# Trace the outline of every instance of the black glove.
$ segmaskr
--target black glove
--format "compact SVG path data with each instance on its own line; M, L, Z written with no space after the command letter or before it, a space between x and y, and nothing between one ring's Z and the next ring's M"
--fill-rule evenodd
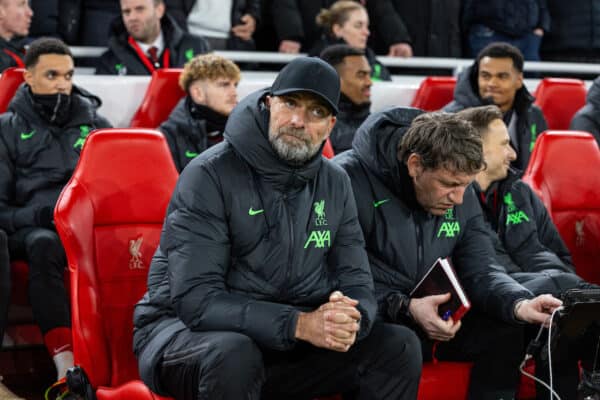
M50 229L54 229L54 218L53 220L54 207L50 206L43 206L36 210L35 218L37 226Z
M391 293L386 296L385 300L387 305L387 317L390 321L398 323L405 323L413 320L409 312L409 306L410 298L402 293Z

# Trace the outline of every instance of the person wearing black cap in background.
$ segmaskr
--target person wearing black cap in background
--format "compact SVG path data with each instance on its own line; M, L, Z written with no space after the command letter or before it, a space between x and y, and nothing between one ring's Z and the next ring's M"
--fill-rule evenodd
M147 292L134 310L134 347L142 379L153 391L179 399L255 399L310 398L340 392L358 390L358 399L416 399L421 369L421 357L417 337L406 328L377 322L372 280L349 180L342 170L321 156L323 144L335 123L340 90L338 73L321 59L302 57L291 61L278 75L271 88L258 91L243 99L229 116L224 135L225 140L200 154L183 169L169 206L159 246L150 267Z

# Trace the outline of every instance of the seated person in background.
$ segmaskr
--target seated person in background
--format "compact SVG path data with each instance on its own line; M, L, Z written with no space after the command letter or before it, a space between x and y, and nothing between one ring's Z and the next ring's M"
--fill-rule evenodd
M520 50L510 44L502 43L492 43L483 49L478 55L472 66L464 70L459 77L454 92L454 100L444 107L444 111L456 112L466 108L490 104L496 104L503 113L503 119L508 127L511 143L517 154L517 158L512 162L512 166L522 171L526 168L537 137L542 132L548 128L542 112L537 106L533 104L534 99L523 83L523 70L524 60Z
M576 130L586 131L592 134L600 145L600 77L597 77L587 92L587 98L586 105L575 114L570 124L569 129Z
M87 136L93 129L110 127L108 121L96 113L101 103L100 99L73 84L74 63L70 50L61 40L50 38L42 38L31 43L25 58L25 84L21 85L9 105L8 111L0 116L0 221L0 226L8 235L9 252L11 259L24 259L29 265L29 297L35 320L42 332L46 346L54 361L59 379L65 376L66 371L73 363L68 295L64 285L63 277L67 263L63 247L54 227L53 212L59 194L72 175Z
M473 361L468 399L513 399L518 382L518 367L523 355L523 326L514 322L546 323L550 313L562 303L550 295L534 297L531 292L513 280L495 260L492 242L470 184L484 165L481 139L469 123L456 115L444 113L421 114L420 109L397 108L371 115L359 129L351 150L333 158L349 175L357 204L360 224L364 234L381 315L388 322L407 325L421 336L424 359L430 359L433 355L442 360ZM450 300L450 293L416 298L408 296L438 257L451 257L459 279L473 307L460 321L441 319L437 306ZM433 340L437 342L432 354Z
M349 181L343 171L321 156L321 149L334 124L339 94L339 78L333 68L318 58L299 57L282 68L271 87L246 96L229 117L224 141L201 154L182 171L168 208L159 246L150 266L147 292L134 310L134 347L142 379L153 391L181 399L264 399L311 398L358 388L360 399L416 399L421 369L421 356L415 334L403 327L378 321L371 274Z
M26 37L29 33L29 29L33 13L27 0L0 0L0 73L10 67L24 67L23 59L25 52L24 46L27 39Z
M253 36L261 14L261 0L231 0L227 1L217 0L165 0L168 13L173 16L179 26L192 34L204 37L214 50L255 50Z
M354 48L344 44L330 46L324 49L319 57L334 67L340 76L341 88L340 100L338 106L339 110L336 123L330 135L330 141L336 154L351 148L354 135L357 129L370 114L372 81L370 77L371 71L368 61L364 55L364 50Z
M576 275L569 252L561 238L544 205L530 187L520 179L520 172L510 169L510 163L517 157L510 144L509 135L500 110L495 106L485 106L462 110L457 115L470 122L482 138L484 158L487 167L476 175L476 179L473 185L483 211L488 227L492 229L496 242L497 258L513 278L535 294L550 293L557 297L561 296L566 290L574 288L599 288ZM562 399L575 399L579 372L577 366L578 357L571 364L554 366L557 391ZM593 371L593 350L587 349L581 355L587 355L582 362L586 371ZM545 390L540 389L545 399L547 396ZM546 372L548 367L535 369ZM547 376L538 374L547 382Z
M113 22L107 51L102 54L98 62L96 74L141 75L151 75L156 69L181 67L196 55L209 52L211 47L204 38L186 33L181 29L165 11L165 5L163 0L120 0L122 16Z
M179 80L180 86L187 94L176 106L167 120L159 128L167 138L176 167L179 172L197 155L211 146L223 140L222 135L229 115L237 103L237 85L240 79L240 71L235 63L215 54L198 55L187 63L184 68Z
M374 51L367 46L367 41L370 34L369 27L369 17L364 6L357 2L346 0L342 0L335 3L328 9L321 10L317 17L317 24L323 28L325 32L321 38L309 53L312 55L319 55L324 48L333 44L346 44L352 47L363 49L372 71L371 76L373 80L380 80L391 81L391 76L387 68L380 63L376 58Z

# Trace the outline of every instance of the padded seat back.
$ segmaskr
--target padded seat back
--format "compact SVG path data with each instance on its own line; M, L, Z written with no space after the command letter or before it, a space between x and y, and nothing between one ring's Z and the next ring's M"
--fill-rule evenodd
M146 280L150 262L158 244L167 205L178 177L166 141L161 133L152 130L130 129L105 129L92 132L86 141L78 164L71 179L59 197L55 211L55 223L66 251L71 278L72 327L75 362L85 369L94 387L99 385L113 387L138 377L137 364L132 351L132 319L133 307L146 290Z
M185 97L185 93L179 85L179 77L182 71L182 68L166 68L153 71L151 79L143 99L138 109L135 113L130 124L131 128L146 128L155 129L163 122L167 120L171 112L181 98Z
M26 72L24 68L11 67L3 71L0 77L0 113L6 112L9 104L18 88L24 81L23 73Z
M547 208L564 241L571 252L577 273L586 280L600 284L600 172L600 152L597 142L591 134L585 132L569 131L546 131L538 139L523 179L537 192Z
M576 112L586 104L586 90L584 82L578 79L558 78L544 78L537 87L534 95L536 99L534 103L540 107L544 115L548 125L548 129L555 130L564 130L569 129L570 122Z
M434 76L430 77L426 77L421 83L410 106L430 112L439 110L452 101L453 99L456 82L456 77L441 77Z

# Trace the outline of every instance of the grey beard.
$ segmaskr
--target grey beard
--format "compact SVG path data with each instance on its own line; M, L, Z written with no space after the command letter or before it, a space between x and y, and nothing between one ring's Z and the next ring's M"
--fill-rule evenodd
M281 128L279 132L269 131L269 141L272 147L278 156L278 157L292 165L299 166L304 164L314 156L319 150L321 146L320 144L314 146L308 141L302 139L302 143L295 144L291 144L282 139L280 134L281 130L289 129L291 128Z

